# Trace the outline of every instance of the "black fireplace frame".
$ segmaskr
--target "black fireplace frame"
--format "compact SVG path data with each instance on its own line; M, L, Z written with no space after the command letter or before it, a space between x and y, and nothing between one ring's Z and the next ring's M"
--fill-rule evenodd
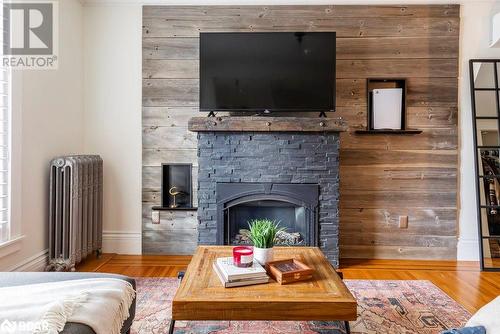
M310 221L309 228L309 236L308 241L305 246L318 246L319 242L318 214L319 198L319 184L297 183L289 183L285 184L279 183L233 183L217 182L216 187L217 225L216 241L218 245L224 245L225 241L224 234L226 230L224 215L225 210L236 205L252 201L265 200L273 200L291 203L306 208L306 221Z

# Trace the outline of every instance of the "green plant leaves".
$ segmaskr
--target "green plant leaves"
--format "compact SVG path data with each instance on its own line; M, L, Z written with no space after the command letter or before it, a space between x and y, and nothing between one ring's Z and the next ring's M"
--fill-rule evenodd
M253 243L254 247L261 248L269 248L273 247L276 240L276 234L280 231L285 231L287 228L280 228L279 223L274 220L266 219L255 219L248 222L249 228L249 232L248 236Z

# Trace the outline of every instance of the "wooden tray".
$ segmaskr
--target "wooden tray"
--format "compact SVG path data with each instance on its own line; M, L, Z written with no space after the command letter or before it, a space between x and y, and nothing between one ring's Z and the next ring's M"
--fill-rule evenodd
M287 284L299 281L302 281L311 279L313 274L314 270L303 263L296 259L285 259L287 260L272 261L267 263L265 267L268 274L280 284Z

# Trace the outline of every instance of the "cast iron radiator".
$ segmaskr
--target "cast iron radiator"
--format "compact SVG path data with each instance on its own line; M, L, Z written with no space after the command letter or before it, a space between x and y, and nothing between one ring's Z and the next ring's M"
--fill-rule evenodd
M102 244L103 170L103 161L99 155L76 155L59 157L52 160L50 166L49 232L49 263L46 271L63 271L74 270L75 266L94 251L100 256Z

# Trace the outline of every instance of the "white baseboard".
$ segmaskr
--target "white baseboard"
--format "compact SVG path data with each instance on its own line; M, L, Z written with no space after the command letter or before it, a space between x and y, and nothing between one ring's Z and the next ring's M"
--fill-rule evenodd
M459 238L457 245L457 261L479 261L479 247L477 239L467 239Z
M105 231L103 233L103 252L108 253L128 254L139 255L142 253L142 236L141 232L127 232ZM7 271L44 271L48 263L48 249L46 249L7 269Z
M48 249L46 249L30 257L18 264L8 269L7 271L15 271L30 272L32 271L37 272L44 271L48 263Z
M110 231L103 231L103 253L116 253L121 254L140 255L142 252L142 232L132 232Z

